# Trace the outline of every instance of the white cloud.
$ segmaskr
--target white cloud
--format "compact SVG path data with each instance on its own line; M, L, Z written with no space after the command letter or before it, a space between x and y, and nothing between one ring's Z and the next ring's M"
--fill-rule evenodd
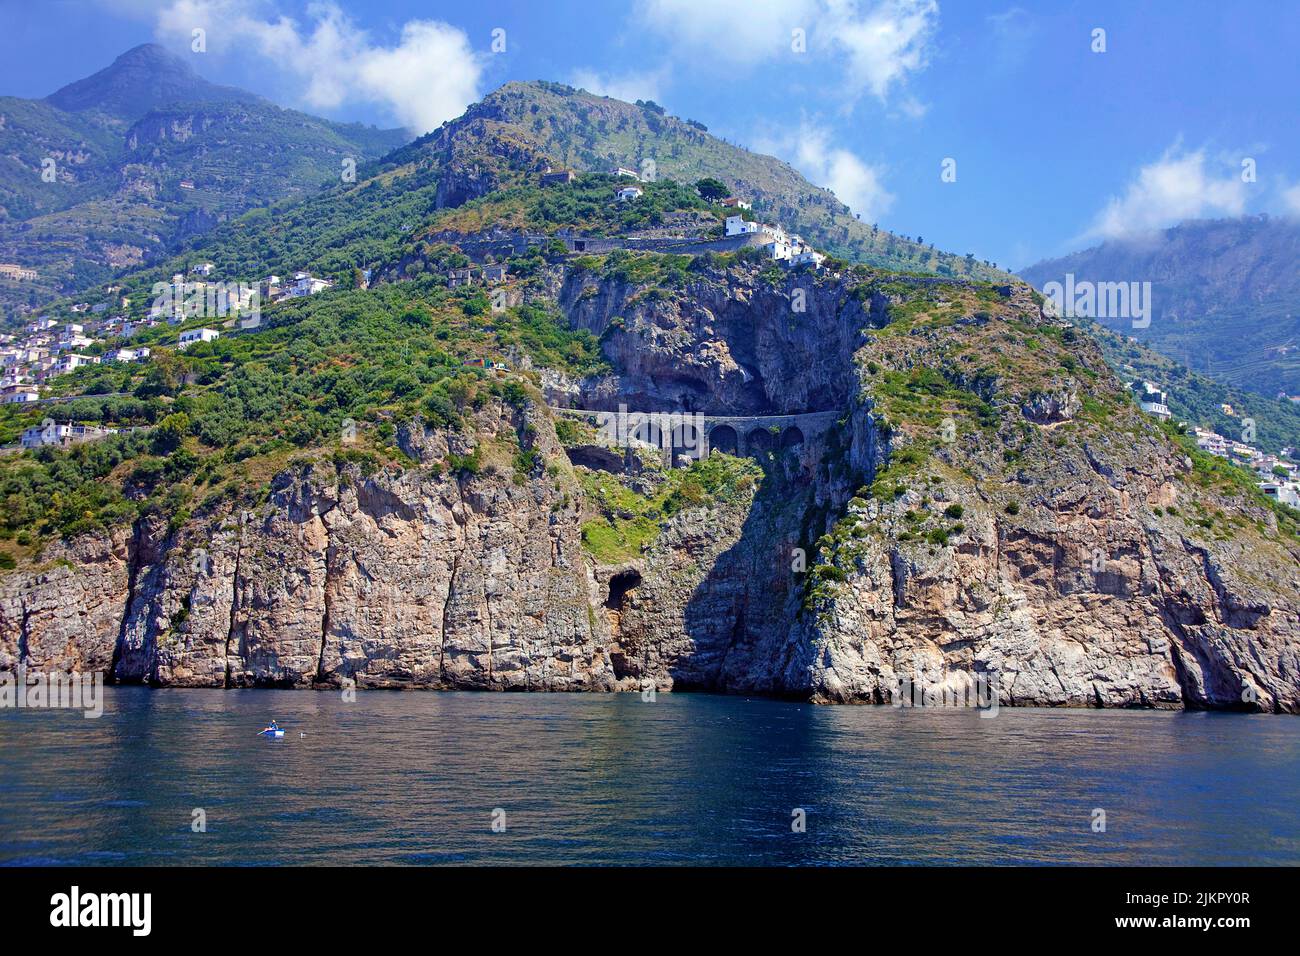
M571 74L570 83L591 93L630 102L638 100L653 100L661 103L663 85L668 75L666 69L615 75L598 73L592 69L577 69Z
M758 150L786 159L812 182L829 189L854 212L868 222L876 220L892 206L894 198L882 184L883 170L864 161L849 150L833 145L830 130L804 121L795 135L762 137L755 145Z
M741 64L771 57L790 51L792 29L802 28L811 33L812 20L820 4L817 0L641 0L638 13L644 23L692 55L701 54L732 64Z
M1111 197L1084 235L1085 239L1108 239L1132 237L1170 226L1182 220L1210 215L1241 215L1246 205L1246 184L1241 181L1239 168L1231 167L1220 178L1208 169L1204 150L1183 153L1176 144L1157 161L1141 168L1122 195Z
M1294 217L1300 217L1300 182L1283 190L1281 194L1285 213Z
M313 2L308 8L309 25L302 25L283 14L269 19L254 0L174 0L158 12L156 27L159 38L189 43L194 28L204 29L209 51L258 55L265 65L298 81L306 105L327 110L352 102L382 103L411 131L421 134L456 116L479 97L483 63L462 31L438 20L410 20L403 26L399 43L389 46L376 43L333 2Z
M891 87L903 81L908 74L920 71L928 63L928 46L936 27L939 10L937 0L890 0L864 8L857 0L826 0L830 43L846 55L849 80L858 89L867 89L883 100Z
M869 92L883 100L892 89L926 66L939 12L937 0L640 0L638 11L641 22L670 41L686 61L723 62L730 67L755 66L778 57L792 55L792 31L804 30L809 51L817 50L841 61L847 92Z

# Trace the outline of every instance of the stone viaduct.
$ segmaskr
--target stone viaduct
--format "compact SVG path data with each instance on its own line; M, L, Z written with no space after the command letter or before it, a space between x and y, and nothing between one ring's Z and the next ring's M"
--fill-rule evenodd
M841 417L842 412L830 411L785 415L724 416L685 412L662 412L604 411L551 407L553 414L585 421L597 427L598 443L610 448L626 449L635 446L661 448L667 465L673 464L678 457L705 458L715 449L734 455L755 457L764 453L792 448L824 433Z

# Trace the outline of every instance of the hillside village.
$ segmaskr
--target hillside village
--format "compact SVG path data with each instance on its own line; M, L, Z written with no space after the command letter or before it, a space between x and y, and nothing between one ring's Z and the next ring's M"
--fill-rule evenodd
M178 350L220 338L223 329L251 330L260 326L260 306L328 291L334 283L300 270L287 279L273 274L256 284L212 282L213 263L202 262L172 276L164 294L157 297L144 318L132 322L123 314L95 318L109 309L105 303L72 305L72 313L87 316L76 323L37 317L20 334L0 335L0 404L28 404L51 400L41 390L53 379L89 364L150 361L151 348L128 343L138 331L163 325L179 326L197 316L224 318L219 328L204 326L179 330L174 347ZM452 289L478 285L498 287L507 281L509 266L496 260L559 239L569 254L601 254L620 249L697 255L751 248L787 268L824 269L827 257L796 233L745 215L753 204L740 196L713 196L708 202L725 214L719 235L677 228L651 236L630 231L616 236L583 236L566 227L553 234L518 234L480 241L461 239L457 244L471 260L469 265L446 271L447 286ZM1280 502L1300 508L1300 468L1291 449L1284 449L1284 457L1265 454L1247 442L1228 439L1214 432L1182 423L1201 449L1255 472L1261 491ZM26 448L98 440L117 430L90 426L46 423L23 432L21 445ZM1148 380L1126 383L1141 411L1162 420L1172 419L1163 387ZM637 203L645 197L642 177L626 167L613 167L610 202L616 205ZM578 179L574 171L547 168L537 178L543 189L572 184ZM482 359L470 359L465 365L489 367ZM123 310L131 304L129 298L119 299ZM366 270L361 281L369 283L372 274ZM109 285L106 292L117 293L121 288Z
M211 282L212 263L192 265L188 274L173 274L164 294L156 298L145 317L132 321L124 313L108 315L109 303L78 303L69 307L77 322L36 316L19 332L0 334L0 404L26 405L58 400L48 394L48 386L58 377L88 366L111 363L141 363L151 360L151 347L131 344L130 339L143 330L163 326L179 326L196 317L219 318L219 328L204 327L179 330L173 347L181 351L198 342L212 342L221 336L221 329L258 327L261 305L316 294L330 289L334 283L300 271L287 280L273 274L257 285ZM114 429L64 425L26 429L22 443L26 447L94 440L115 433ZM124 311L132 304L128 297L120 297L117 302ZM104 290L111 296L121 291L121 287L112 284Z
M1293 507L1300 507L1300 465L1295 461L1297 449L1284 448L1282 456L1266 454L1247 442L1229 439L1213 431L1184 422L1179 422L1184 431L1193 435L1199 449L1254 472L1262 492L1275 500ZM1126 383L1143 412L1163 421L1172 420L1172 414L1168 408L1166 391L1156 383L1144 380ZM1230 417L1236 417L1231 406L1223 406L1223 412Z

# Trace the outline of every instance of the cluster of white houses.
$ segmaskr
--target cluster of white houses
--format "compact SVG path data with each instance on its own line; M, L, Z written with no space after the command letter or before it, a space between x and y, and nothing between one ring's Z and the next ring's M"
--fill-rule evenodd
M1249 443L1226 438L1216 432L1194 426L1193 431L1197 446L1202 450L1255 472L1260 489L1268 496L1293 507L1300 507L1300 466L1290 459L1264 453ZM1136 381L1127 383L1143 412L1162 420L1170 420L1172 416L1167 404L1167 393L1158 385L1149 381ZM1230 417L1236 417L1231 405L1224 405L1223 412ZM1287 449L1283 452L1294 458L1294 450Z
M1212 431L1196 427L1194 433L1197 446L1203 451L1226 459L1255 472L1259 487L1267 496L1290 506L1300 508L1300 466L1288 458L1264 453L1248 443L1226 438ZM1294 449L1284 449L1284 453L1294 454Z
M197 315L222 317L256 312L262 301L277 301L316 294L332 287L331 282L300 271L287 281L273 275L256 285L207 282L214 269L210 262L190 267L189 276L177 272L166 287L169 293L155 298L146 317L133 321L123 315L99 316L108 310L108 304L74 304L70 310L79 317L76 323L47 318L35 318L19 333L0 333L0 403L28 403L40 400L40 387L52 378L89 365L117 362L144 362L152 356L148 346L99 347L128 338L143 329L165 324L178 325ZM176 347L183 350L196 342L211 342L221 336L218 329L206 327L180 331ZM75 432L78 442L110 433ZM121 292L120 286L108 286L109 294ZM130 306L130 298L120 299L123 308Z
M153 325L162 320L175 324L197 315L222 317L255 311L263 304L308 296L333 288L333 283L304 271L297 272L288 280L272 274L259 283L208 282L214 268L210 262L191 266L189 278L180 273L172 275L170 283L156 287L159 293L151 304L148 323Z
M40 386L53 377L71 372L78 368L106 361L140 361L149 357L149 348L124 348L111 350L101 355L83 351L104 338L100 333L89 334L87 325L80 323L61 323L52 319L38 318L27 325L23 332L15 334L0 334L0 403L30 403L40 399Z
M772 259L790 266L809 265L820 267L827 256L817 251L797 234L787 233L782 227L747 219L738 213L725 218L725 237L729 239L751 235L765 239L757 245L768 252ZM634 201L644 194L639 187L630 186L619 189L615 196L620 203ZM727 208L750 209L752 204L735 197L729 197L719 203Z
M761 248L768 250L772 259L793 266L809 264L820 267L826 257L817 251L797 234L787 234L782 227L745 219L741 214L727 217L725 224L725 233L727 237L734 237L755 234L770 240L761 244Z

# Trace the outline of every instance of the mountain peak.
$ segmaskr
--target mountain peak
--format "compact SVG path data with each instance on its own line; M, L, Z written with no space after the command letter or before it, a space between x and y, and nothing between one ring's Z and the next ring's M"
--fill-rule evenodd
M122 119L133 120L160 106L181 102L253 102L262 98L243 90L216 85L200 77L186 61L158 44L146 43L132 48L118 56L110 65L86 78L68 84L46 98L51 105L69 112L97 110Z
M175 70L188 74L193 74L193 69L182 59L159 44L150 42L137 45L119 55L114 61L114 66L137 63L142 63Z

